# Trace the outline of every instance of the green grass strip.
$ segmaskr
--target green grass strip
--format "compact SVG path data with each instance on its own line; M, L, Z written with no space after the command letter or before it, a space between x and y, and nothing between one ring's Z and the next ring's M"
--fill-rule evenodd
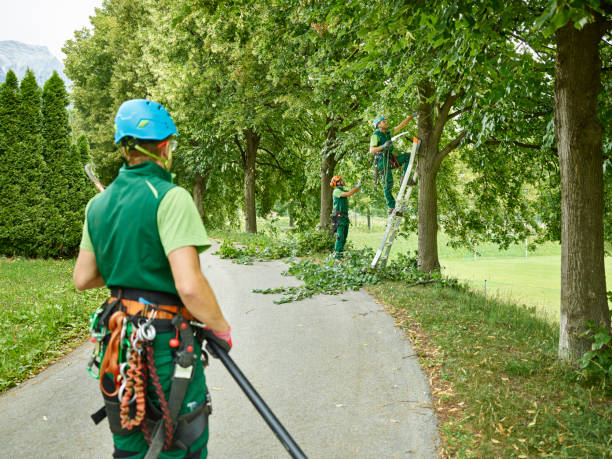
M0 350L0 393L35 375L51 363L81 343L88 335L88 324L89 316L103 301L107 291L101 289L78 293L72 283L72 273L75 260L32 260L0 258Z
M407 331L430 378L446 454L451 457L612 457L612 395L609 390L582 380L576 371L557 360L558 329L538 316L534 308L528 308L491 300L464 290L436 285L410 288L401 282L386 282L368 288L389 309L399 325Z

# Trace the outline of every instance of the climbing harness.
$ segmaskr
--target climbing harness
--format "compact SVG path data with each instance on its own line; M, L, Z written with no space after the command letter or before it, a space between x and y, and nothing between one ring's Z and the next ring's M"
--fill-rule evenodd
M371 264L371 268L383 267L386 265L391 247L393 243L408 201L410 197L411 191L416 181L416 170L411 181L410 177L414 162L421 142L419 138L413 137L413 146L408 166L402 178L401 186L396 199L396 206L391 213L388 218L386 229L377 252ZM405 134L403 133L393 139Z
M374 155L373 164L374 170L373 177L375 185L378 185L380 181L381 176L387 177L386 176L390 165L391 170L400 166L396 156L391 152L391 148L387 149L383 149ZM393 142L410 132L406 131L392 137L391 140ZM379 163L382 158L383 165L383 171L379 167Z
M338 227L340 224L341 219L344 217L348 217L348 214L338 211L334 211L330 216L331 225L330 228L330 237L335 235Z
M104 310L103 308L98 308L95 312L90 315L89 328L91 336L91 342L94 343L94 349L88 363L88 370L91 376L95 379L99 379L99 371L103 356L103 350L102 343L107 331L106 327L100 327L100 317ZM98 368L97 373L93 368Z
M202 327L182 304L178 296L167 293L133 289L112 288L110 298L90 318L90 329L95 346L89 365L89 370L93 377L100 380L100 387L104 397L105 406L91 416L96 425L107 416L112 433L123 435L130 434L137 428L142 430L144 438L150 445L146 458L156 458L161 450L176 449L185 449L202 435L207 426L208 415L212 412L209 393L204 403L191 412L178 416L188 387L192 379L196 356L193 324ZM175 337L169 340L169 346L174 349L174 369L169 396L165 395L158 375L154 357L153 343L159 333L165 333L175 330ZM150 382L157 397L157 406L147 397L147 386ZM206 353L202 350L202 360L206 363Z

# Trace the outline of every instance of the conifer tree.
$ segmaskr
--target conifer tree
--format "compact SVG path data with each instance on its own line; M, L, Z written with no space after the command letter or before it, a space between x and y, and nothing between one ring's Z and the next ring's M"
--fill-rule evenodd
M84 165L91 162L90 147L87 138L83 133L77 138L77 147L79 152L81 163Z
M14 173L12 169L15 159L15 149L18 139L19 126L17 122L17 115L19 106L18 93L18 79L13 71L9 69L4 83L0 87L0 254L13 255L13 231L9 224L12 220L11 214L11 203L19 195L19 188L14 181Z
M10 226L13 231L13 248L17 254L28 256L43 256L48 254L42 235L46 219L47 199L42 189L45 175L45 166L42 154L42 127L41 92L33 72L28 69L21 83L19 92L18 127L18 140L14 149L15 157L11 164L13 181L18 188L18 194L10 204L11 208L9 215Z
M81 159L81 152L77 144L72 144L66 152L64 160L64 168L67 187L67 208L64 215L64 239L65 253L72 254L77 252L81 238L83 221L85 216L84 212L87 201L87 196L91 196L91 193L86 195L86 177L84 171L84 165Z
M71 195L72 189L70 184L74 176L74 164L68 164L75 159L71 143L71 131L67 107L69 102L64 83L55 71L44 85L42 100L43 130L43 154L47 167L48 174L45 181L45 191L50 200L50 204L55 209L47 220L45 239L52 246L52 256L65 256L76 252L77 247L73 246L74 242L77 238L72 233L78 228L73 221L78 218Z

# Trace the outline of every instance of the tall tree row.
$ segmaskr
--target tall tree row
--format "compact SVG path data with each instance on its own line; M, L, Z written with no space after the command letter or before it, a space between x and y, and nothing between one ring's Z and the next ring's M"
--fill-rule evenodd
M15 255L31 257L52 257L73 256L78 248L84 213L83 208L92 193L86 188L82 173L84 163L76 146L72 144L67 110L68 100L63 81L56 73L48 80L43 91L38 87L34 74L28 70L20 85L14 73L9 70L5 81L0 88L0 213L0 253L11 256Z
M93 19L94 31L81 30L66 47L68 75L75 81L74 97L78 129L92 138L92 154L103 168L117 158L112 142L112 114L126 97L152 97L169 106L181 131L177 164L190 182L203 218L214 224L236 221L236 210L242 207L247 231L257 232L256 217L275 207L301 210L291 213L311 228L327 225L331 201L328 179L339 172L350 181L364 177L372 199L381 199L382 191L371 183L372 156L367 152L372 118L384 114L393 127L414 110L419 116L407 129L422 139L417 165L419 187L410 204L418 218L404 228L418 233L419 267L426 271L439 270L437 231L443 229L454 245L473 248L484 240L506 247L529 236L563 242L563 284L560 357L574 359L588 344L579 338L589 319L609 327L603 267L604 240L612 240L611 176L612 132L610 9L598 0L533 0L503 4L491 1L387 2L293 2L286 0L229 2L107 0Z

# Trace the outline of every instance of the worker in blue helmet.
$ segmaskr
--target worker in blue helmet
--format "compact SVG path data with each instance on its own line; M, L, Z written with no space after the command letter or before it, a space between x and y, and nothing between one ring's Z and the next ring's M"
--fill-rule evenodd
M125 157L128 158L127 153L134 150L158 161L169 171L172 161L172 155L176 145L176 140L174 136L178 135L176 127L170 115L163 105L150 100L140 99L134 99L124 102L120 107L115 118L115 143L121 145ZM169 148L166 156L162 158L159 146L165 144L159 141L167 142ZM156 140L159 145L155 147ZM146 143L148 148L143 147Z
M388 209L390 215L396 206L396 202L393 196L393 180L392 169L403 166L403 173L405 173L410 159L410 153L395 155L392 138L387 121L383 116L378 116L373 121L374 131L370 139L370 147L369 152L375 156L376 179L381 173L383 178L383 190ZM415 112L407 117L398 125L393 128L393 135L398 133L418 114ZM409 184L414 185L411 178Z
M88 203L80 248L73 275L78 290L107 286L110 291L108 300L91 318L91 331L96 343L89 370L98 376L105 406L92 416L98 423L107 416L114 443L114 457L131 458L203 458L207 456L208 416L211 410L204 372L202 339L213 340L228 352L231 348L230 327L220 309L214 293L200 269L199 254L211 245L190 193L173 183L170 171L177 129L167 110L161 104L148 100L137 99L124 102L117 111L115 141L120 145L126 161L115 180ZM191 327L198 322L202 327Z

